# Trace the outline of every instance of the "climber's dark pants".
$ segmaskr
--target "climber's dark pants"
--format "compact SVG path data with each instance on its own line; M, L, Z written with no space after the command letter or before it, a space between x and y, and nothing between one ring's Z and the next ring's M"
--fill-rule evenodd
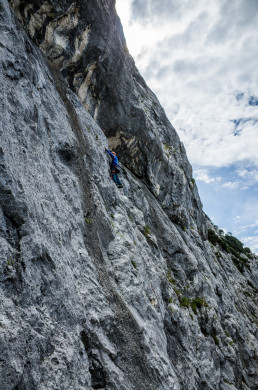
M115 170L112 169L111 171L111 175L113 180L117 185L121 185L121 183L117 173L116 174Z

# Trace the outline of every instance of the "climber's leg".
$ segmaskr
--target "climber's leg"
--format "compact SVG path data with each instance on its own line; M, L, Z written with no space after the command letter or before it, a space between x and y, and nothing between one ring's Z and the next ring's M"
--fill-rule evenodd
M118 188L123 188L123 185L120 181L118 174L116 174L116 180L118 181L116 181Z
M116 182L120 187L122 185L119 178L118 174L116 174Z
M117 173L116 175L115 171L112 170L111 175L112 173L112 178L116 185L117 184L118 186L117 177Z

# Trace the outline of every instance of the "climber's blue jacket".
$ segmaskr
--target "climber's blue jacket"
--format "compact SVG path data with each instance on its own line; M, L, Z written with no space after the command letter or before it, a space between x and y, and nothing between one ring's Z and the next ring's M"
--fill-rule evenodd
M106 149L106 153L107 151L108 153L111 157L112 158L111 167L119 167L118 159L116 155L112 154L108 149Z

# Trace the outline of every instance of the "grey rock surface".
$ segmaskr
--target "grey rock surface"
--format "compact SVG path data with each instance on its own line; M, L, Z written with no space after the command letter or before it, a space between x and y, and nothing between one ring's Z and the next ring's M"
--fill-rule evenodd
M207 239L208 228L219 232L204 215L196 186L192 180L191 169L182 144L155 96L147 87L126 50L126 44L113 1L14 1L0 0L0 77L1 81L0 194L0 390L90 390L94 389L119 390L184 390L229 389L254 390L258 388L257 331L257 256L246 257L247 266L240 272L233 255L224 250L219 244L212 245ZM123 189L117 189L109 176L109 161L103 150L109 145L116 149L123 166Z
M206 234L202 208L196 187L192 182L192 170L186 156L185 150L175 130L168 120L156 97L148 87L136 68L133 59L128 53L122 27L116 13L113 0L67 1L43 1L9 0L29 35L44 52L53 65L58 68L69 84L70 88L77 94L87 110L99 125L109 140L110 146L118 152L123 163L138 177L144 182L159 201L166 212L175 222L187 227L196 224L202 235Z

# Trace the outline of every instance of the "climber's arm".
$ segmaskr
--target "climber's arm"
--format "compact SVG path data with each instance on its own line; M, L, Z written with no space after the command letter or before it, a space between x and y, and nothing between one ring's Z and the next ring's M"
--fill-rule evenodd
M114 156L107 148L106 148L105 147L105 151L110 155L113 160Z

